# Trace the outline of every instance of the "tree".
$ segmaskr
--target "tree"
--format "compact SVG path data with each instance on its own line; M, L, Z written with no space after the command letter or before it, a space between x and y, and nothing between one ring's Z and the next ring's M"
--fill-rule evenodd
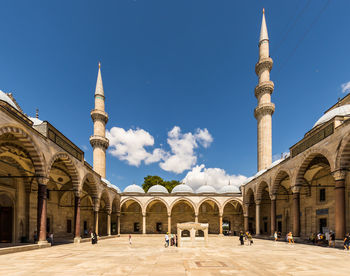
M181 184L181 182L176 180L166 181L164 181L161 177L148 175L149 176L144 177L144 184L143 182L142 187L146 193L147 191L148 193L149 188L155 185L160 185L165 187L168 191L169 192L171 192L174 187L180 184Z

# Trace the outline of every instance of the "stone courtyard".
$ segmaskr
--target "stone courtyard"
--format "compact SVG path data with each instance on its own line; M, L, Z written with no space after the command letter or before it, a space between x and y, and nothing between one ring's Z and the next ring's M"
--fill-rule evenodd
M254 246L240 246L237 237L226 237L210 236L208 246L175 248L175 247L164 248L163 235L149 236L133 236L131 247L128 243L128 238L126 234L122 237L102 240L94 246L89 243L59 245L48 248L4 255L0 256L0 275L51 275L184 275L321 275L347 275L349 271L350 252L341 250L301 244L289 245L283 242L276 243L265 240L254 240Z

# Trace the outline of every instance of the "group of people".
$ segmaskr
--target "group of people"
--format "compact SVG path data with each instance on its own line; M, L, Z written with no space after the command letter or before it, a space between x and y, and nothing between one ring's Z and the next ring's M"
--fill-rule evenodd
M165 247L169 247L169 245L172 246L176 246L177 248L178 244L178 238L176 234L171 234L170 237L168 231L165 235Z
M241 245L244 245L245 241L246 241L249 246L253 244L253 241L252 234L248 231L244 233L243 231L240 231L239 236L239 240Z
M54 241L54 237L53 233L48 233L47 232L46 237L47 242L51 244L51 246L53 245ZM37 231L34 231L33 238L34 243L37 243L38 241L38 236Z
M321 232L320 231L317 235L314 233L312 233L309 238L309 239L313 244L320 245L327 244L330 248L331 246L335 247L335 234L333 231L329 231L324 234Z

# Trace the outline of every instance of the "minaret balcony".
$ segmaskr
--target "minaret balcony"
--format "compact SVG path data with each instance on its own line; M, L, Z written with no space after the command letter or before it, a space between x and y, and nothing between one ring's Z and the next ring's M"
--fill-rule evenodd
M108 121L108 114L104 111L95 109L91 111L91 117L94 123L96 120L100 120L105 122L106 125Z
M275 105L272 103L264 103L255 108L254 113L255 118L257 119L261 116L268 115L272 115L274 113L275 109Z
M258 98L263 94L267 93L272 94L272 93L274 89L274 83L271 81L266 81L258 84L255 88L255 97Z
M255 66L255 71L258 76L260 75L260 71L261 72L264 70L269 70L269 73L271 70L273 65L273 61L272 58L268 57L269 58L261 58Z
M94 135L90 137L90 143L92 147L98 146L102 147L106 150L108 148L109 144L109 140L106 138L102 136Z

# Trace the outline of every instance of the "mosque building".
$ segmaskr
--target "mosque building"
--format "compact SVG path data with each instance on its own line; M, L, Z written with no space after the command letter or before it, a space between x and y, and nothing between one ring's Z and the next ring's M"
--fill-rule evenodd
M269 77L273 62L269 54L269 40L264 11L263 13L259 44L259 58L255 71L259 79L255 92L258 104L254 112L257 123L257 133L258 173L243 184L240 190L229 184L217 190L208 183L194 191L189 185L180 184L169 193L163 186L157 185L150 188L146 194L140 186L134 184L127 187L122 191L106 179L106 151L110 145L104 131L109 118L105 110L105 99L100 64L99 64L95 95L95 107L91 112L94 130L90 140L93 151L93 167L85 161L83 151L47 121L25 115L11 93L0 92L0 243L32 242L36 231L39 244L46 244L47 233L53 233L56 239L78 242L87 237L90 230L96 231L99 236L110 236L129 233L150 234L176 232L177 223L188 222L208 223L210 234L236 234L243 229L256 234L269 236L276 231L284 234L290 231L297 237L306 238L313 232L333 230L339 240L350 230L349 200L350 196L349 180L350 152L350 94L333 105L297 143L289 148L291 153L272 163L272 117L275 107L270 98L275 86Z

